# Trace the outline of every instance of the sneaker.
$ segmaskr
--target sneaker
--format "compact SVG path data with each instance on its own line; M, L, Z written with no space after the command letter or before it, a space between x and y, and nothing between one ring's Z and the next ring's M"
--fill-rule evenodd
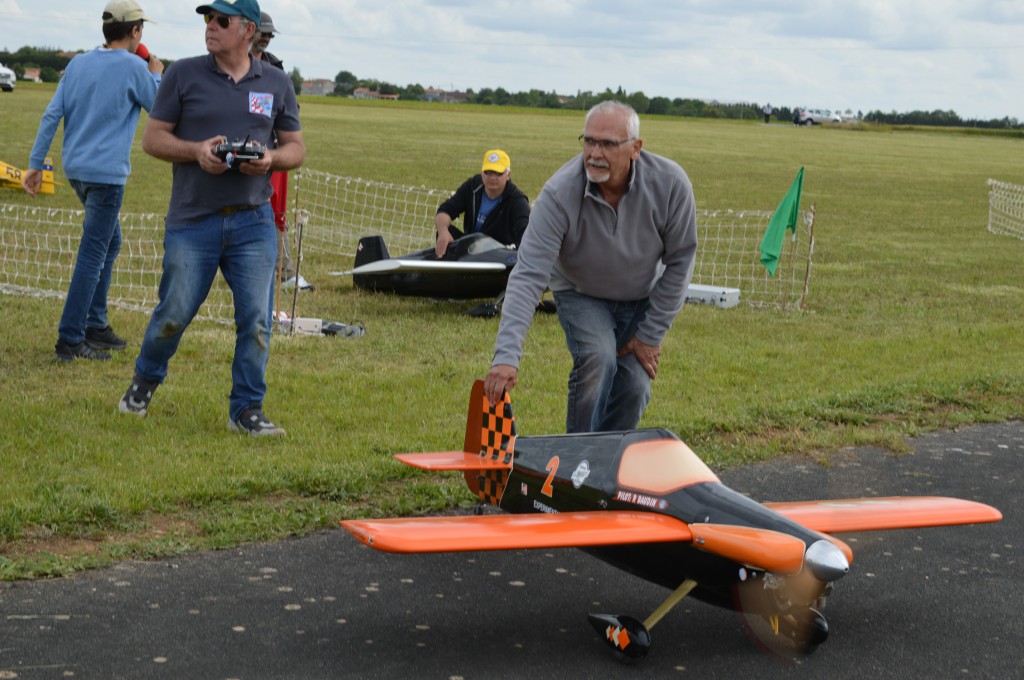
M85 333L85 342L94 349L101 350L124 350L127 346L127 342L113 331L112 326L108 326L102 329L87 327Z
M264 414L260 408L246 408L237 420L229 420L228 425L228 429L234 432L248 434L255 437L270 436L283 436L286 434L285 430L273 424Z
M300 290L312 291L315 290L315 286L311 284L300 275L289 278L282 282L281 287L286 289L295 287L297 283Z
M145 416L154 392L159 383L149 383L134 375L130 386L121 399L118 408L121 413L132 414L140 416Z
M111 360L111 355L99 351L84 341L74 345L68 343L59 339L55 346L55 359L59 361L70 362L77 359L100 360Z
M500 315L500 311L497 305L493 303L483 303L465 311L463 315L479 318L494 318Z

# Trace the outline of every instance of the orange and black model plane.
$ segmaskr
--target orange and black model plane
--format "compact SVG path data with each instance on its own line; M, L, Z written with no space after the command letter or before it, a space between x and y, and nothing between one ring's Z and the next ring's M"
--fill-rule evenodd
M687 595L741 613L749 631L772 651L791 656L808 654L828 638L828 624L820 612L835 582L847 574L854 556L849 545L833 535L838 533L996 522L1003 518L999 510L979 502L944 497L887 497L761 504L725 486L685 443L666 429L646 429L573 435L517 436L509 395L492 407L479 380L473 385L463 451L398 454L400 462L427 470L461 470L472 493L510 514L342 521L344 528L366 545L386 552L415 553L577 547L626 572L673 590L666 600L643 621L620 614L589 614L589 620L604 641L621 656L634 660L648 655L651 628Z

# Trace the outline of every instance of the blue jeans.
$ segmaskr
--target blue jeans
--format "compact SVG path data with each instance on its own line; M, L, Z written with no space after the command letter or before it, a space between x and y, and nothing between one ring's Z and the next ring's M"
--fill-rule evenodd
M146 382L159 383L165 379L170 358L175 354L185 329L191 322L206 299L219 268L233 295L236 337L232 371L232 388L229 399L229 413L232 420L237 420L245 408L261 408L266 391L265 373L269 356L271 307L273 300L272 284L277 256L276 230L272 209L268 203L253 210L243 210L227 215L216 214L194 223L165 225L163 271L159 288L159 301L149 322L135 366L136 374Z
M559 319L565 334L567 347L574 363L569 377L566 427L568 433L627 430L637 427L651 396L650 378L632 352L617 358L617 350L633 338L648 306L648 299L622 302L595 298L569 291L554 293Z
M121 229L118 217L124 194L124 185L100 184L68 179L84 207L83 231L77 254L76 262L58 329L59 339L73 346L84 341L86 326L101 329L109 325L107 314L107 298L111 280L112 268L122 242Z

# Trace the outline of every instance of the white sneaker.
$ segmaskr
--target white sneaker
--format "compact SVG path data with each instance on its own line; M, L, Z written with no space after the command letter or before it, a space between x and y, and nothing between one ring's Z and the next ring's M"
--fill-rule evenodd
M311 284L300 275L297 277L292 277L281 283L282 288L293 288L298 283L299 290L304 290L311 291L315 289L314 285Z

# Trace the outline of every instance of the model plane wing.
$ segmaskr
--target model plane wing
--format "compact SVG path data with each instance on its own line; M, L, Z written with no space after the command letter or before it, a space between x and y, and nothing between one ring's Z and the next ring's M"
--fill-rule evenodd
M468 453L464 451L450 451L448 452L420 453L397 454L393 457L405 464L425 470L482 470L512 470L512 462L504 463L476 453Z
M995 522L1002 519L1001 513L995 508L978 502L946 497L881 497L817 501L764 503L765 506L811 529L825 533L833 533L956 525Z
M341 522L342 526L363 543L378 550L400 553L421 553L579 547L692 540L692 533L685 523L674 518L653 513L625 511L585 512L548 514L400 518L373 520L349 520Z
M448 273L456 272L471 273L504 272L508 268L504 264L493 262L470 262L448 261L401 259L388 259L368 263L347 271L329 273L336 276L347 275L356 275L379 274L403 272Z

